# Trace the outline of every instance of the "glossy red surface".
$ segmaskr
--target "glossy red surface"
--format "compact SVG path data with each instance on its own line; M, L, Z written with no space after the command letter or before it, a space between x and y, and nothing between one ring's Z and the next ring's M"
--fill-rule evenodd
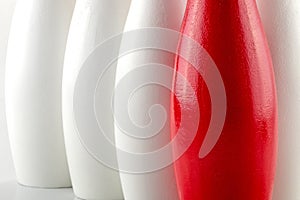
M258 14L255 0L189 0L182 28L182 32L200 43L208 52L215 62L220 72L224 82L227 98L227 112L224 127L218 142L210 153L204 158L200 159L198 155L211 118L211 103L209 93L206 85L199 73L188 63L183 59L177 56L175 69L188 79L192 86L197 91L198 103L201 111L199 127L196 137L192 144L182 157L175 162L175 170L180 198L182 200L271 200L275 170L277 151L277 105L274 78L272 64L268 47ZM174 79L174 92L176 96L172 96L171 117L172 138L176 135L182 116L180 110L193 110L195 103L189 97L190 93L185 90L186 86L175 74ZM198 57L201 63L201 55L193 55ZM179 51L184 48L179 44ZM187 129L184 134L189 134ZM192 50L189 54L195 54ZM178 100L182 101L180 106ZM190 123L194 123L191 118Z

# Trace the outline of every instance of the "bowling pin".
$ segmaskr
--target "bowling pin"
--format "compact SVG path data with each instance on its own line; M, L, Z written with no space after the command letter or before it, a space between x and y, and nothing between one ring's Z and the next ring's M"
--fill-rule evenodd
M271 58L259 16L255 0L224 1L220 0L188 0L187 8L182 29L182 33L198 42L213 60L222 78L226 94L226 116L223 128L219 137L212 149L203 155L199 154L207 136L206 134L209 127L214 105L213 106L210 86L203 77L210 77L210 68L204 68L207 64L207 58L203 57L204 53L198 53L192 48L187 47L188 43L181 41L179 48L179 54L183 51L190 54L188 58L196 58L195 66L188 63L179 56L176 62L177 73L174 79L174 95L172 99L172 136L176 135L181 120L193 118L194 114L193 110L198 104L200 109L200 118L198 131L191 145L181 158L175 162L175 171L181 200L201 199L210 200L238 199L249 200L271 200L275 170L277 147L277 104L275 83ZM199 102L195 102L185 84L179 78L178 74L185 75ZM181 142L192 133L188 126L183 127L184 131L177 134L183 134ZM185 143L175 146L175 150L179 147ZM188 113L182 117L180 113Z
M11 148L16 171L17 179L20 184L28 186L53 188L58 187L70 187L71 185L65 151L62 123L61 110L61 88L63 63L66 41L75 1L71 0L62 1L60 0L31 0L25 1L19 0L17 2L12 22L8 45L6 65L5 86L6 114Z
M133 92L127 110L132 120L124 126L120 125L116 118L115 125L115 134L117 147L123 150L135 153L143 153L155 151L170 142L170 132L168 118L162 126L158 125L161 129L157 132L155 137L150 137L146 139L141 139L141 137L153 134L152 132L146 133L149 127L155 129L159 128L154 126L158 124L165 114L167 118L169 117L170 93L166 88L153 84L143 87L136 91L131 91L131 86L139 82L143 83L158 78L162 80L170 80L171 85L175 54L168 53L158 50L141 49L130 53L120 57L118 63L116 74L116 90L122 85L122 92L129 93ZM151 28L164 28L179 31L185 7L185 1L179 0L150 0L146 1L132 0L124 31L130 35L133 32L142 37L153 37L146 32L142 36L138 34L139 30L146 28L151 30ZM119 154L117 154L118 162L121 170L120 174L123 191L125 199L134 200L174 200L178 199L173 165L171 165L162 169L141 173L126 172L122 171L122 166L128 162ZM165 111L158 111L157 116L150 119L147 111L154 105L160 105ZM115 98L114 108L116 115L123 112L122 99ZM158 68L154 70L155 66L146 66L147 70L142 68L149 63L165 65L166 67ZM130 125L134 125L137 129L137 132L130 132ZM139 138L133 138L124 133L129 130L130 135L135 135ZM139 38L129 42L132 44L138 43ZM121 46L121 50L127 41L123 39ZM170 69L170 74L164 72L166 68ZM137 161L133 161L137 165L144 164ZM134 85L138 88L141 85ZM157 40L161 40L158 35Z
M267 0L260 0L258 3L263 23L270 47L274 65L275 77L277 85L278 101L278 111L279 119L278 123L279 133L279 139L278 162L277 173L275 179L275 185L273 199L278 200L284 199L289 200L296 199L300 199L300 193L299 189L300 179L300 172L299 168L300 158L299 156L300 148L299 142L300 138L299 134L300 128L299 122L300 116L300 106L299 101L300 95L299 88L300 84L299 77L300 71L299 67L300 63L300 59L298 55L300 50L300 2L295 0L281 1L277 0L273 1Z
M123 199L119 175L118 172L111 169L107 166L97 160L92 153L87 150L89 147L84 144L79 134L89 134L86 132L77 132L77 122L73 114L74 112L73 106L74 98L73 98L77 80L77 76L79 75L85 61L96 47L103 42L114 35L122 33L131 0L81 0L76 2L75 8L71 24L65 58L63 81L63 99L63 115L65 138L66 147L72 182L75 195L80 198L85 199ZM107 126L108 134L113 135L113 119L111 109L101 106L100 112L104 115L104 124ZM114 84L114 72L110 72L109 76L105 83L107 90L104 91L102 100L106 102L111 100L106 98L110 95L113 90ZM79 101L83 101L88 97L81 96ZM111 48L106 51L113 51ZM87 118L83 114L82 118ZM117 157L112 154L112 158ZM91 141L95 138L89 138Z

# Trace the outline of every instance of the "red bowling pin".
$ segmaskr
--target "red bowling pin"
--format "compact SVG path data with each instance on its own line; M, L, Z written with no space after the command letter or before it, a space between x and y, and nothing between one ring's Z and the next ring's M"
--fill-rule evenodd
M203 55L195 53L194 49L186 46L188 44L181 41L178 51L180 55L184 51L197 60L197 65L192 65L179 55L176 60L176 73L174 77L174 94L171 107L172 115L172 137L178 134L183 134L181 139L174 149L180 149L181 145L185 145L186 140L192 133L188 127L182 127L183 132L178 131L181 122L186 119L192 124L195 105L200 107L200 117L198 130L194 139L189 147L179 159L175 161L175 170L180 199L185 200L270 200L272 195L277 153L277 101L272 63L265 36L258 13L255 0L189 0L181 32L199 43L207 52L213 60L222 78L226 94L226 116L223 128L215 144L208 153L201 158L201 148L206 145L207 131L211 122L213 104L211 100L211 92L202 75L196 70L205 65L207 60ZM186 78L195 92L196 104L186 84L179 78L179 74ZM191 113L185 115L181 113Z

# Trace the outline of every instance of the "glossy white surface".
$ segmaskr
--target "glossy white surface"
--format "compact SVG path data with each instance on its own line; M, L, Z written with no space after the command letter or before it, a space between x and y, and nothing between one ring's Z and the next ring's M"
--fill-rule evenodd
M121 199L123 198L119 174L96 160L87 150L80 139L79 134L86 134L84 133L78 133L75 121L73 105L74 98L73 98L77 77L80 72L83 63L91 52L101 43L114 35L122 33L130 2L130 0L79 0L76 4L69 34L65 59L63 83L63 117L65 136L66 147L70 170L74 191L77 196L84 199ZM99 101L101 117L106 121L101 121L107 126L108 134L113 135L113 120L112 113L109 106L103 106L110 101L110 95L113 91L114 79L114 65L112 71L105 80L106 89ZM84 101L87 99L83 94L78 101ZM84 112L81 117L85 117ZM106 51L112 51L110 48ZM102 68L107 66L98 66ZM93 140L93 138L88 139Z
M74 4L75 0L31 0L25 1L19 0L17 2L11 27L7 51L5 81L5 99L8 130L14 163L18 182L25 185L41 187L64 187L71 186L65 151L63 136L61 110L61 89L63 61L67 35Z
M128 102L127 112L132 120L120 127L117 121L115 127L115 134L117 147L128 152L139 153L144 153L154 151L166 145L170 140L169 122L167 118L162 126L158 125L165 117L168 118L169 114L170 91L164 87L154 84L141 87L143 85L134 85L137 91L131 91L131 85L136 84L137 80L142 80L141 77L145 77L144 85L152 77L161 76L162 79L168 80L172 80L172 72L169 77L165 77L159 72L155 72L149 73L150 70L145 70L135 76L131 76L130 73L135 72L140 68L151 63L158 63L172 68L174 65L174 55L170 53L157 50L147 49L139 49L119 58L116 75L116 87L118 87L119 82L127 76L131 77L123 84L129 87L121 89L128 93L132 93ZM149 0L145 1L137 0L132 0L131 6L129 12L125 27L125 31L130 31L142 28L156 27L172 29L178 31L180 28L185 7L185 1L179 0ZM132 200L174 200L178 199L175 176L173 166L169 166L160 170L149 173L145 172L142 174L120 173L122 186L125 199ZM139 133L129 133L138 137L149 136L148 134L158 134L154 137L143 139L136 139L126 134L125 131L131 130L131 126L135 126ZM115 99L115 112L118 116L122 116L123 108L122 99ZM157 115L152 120L150 110L154 105L162 106L154 111ZM118 154L118 162L122 169L123 161L126 166L126 161ZM160 128L157 133L145 133L148 127L152 127L154 131ZM143 165L137 161L134 165ZM121 49L125 42L122 42ZM152 37L150 36L141 36L144 37ZM129 42L135 43L134 40Z
M3 200L77 200L74 196L73 192L71 188L53 189L45 189L35 188L25 187L18 184L14 181L9 181L5 182L0 182L0 199Z
M258 3L269 43L273 59L278 96L279 118L279 140L278 163L273 200L300 200L300 192L299 188L300 182L300 111L300 30L300 0L258 0Z

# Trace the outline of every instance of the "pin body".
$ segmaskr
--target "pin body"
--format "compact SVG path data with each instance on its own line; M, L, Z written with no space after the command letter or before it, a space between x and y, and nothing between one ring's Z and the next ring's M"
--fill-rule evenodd
M65 60L63 82L63 114L65 137L66 147L73 186L74 191L76 196L85 199L123 199L119 176L118 172L111 169L94 158L92 153L88 151L89 147L85 146L79 135L88 133L78 132L74 114L74 92L78 75L85 61L89 55L98 45L114 35L122 33L124 26L130 2L129 0L122 1L114 0L83 0L77 2L75 8L68 39ZM103 113L104 123L107 127L107 134L113 135L113 117L109 106L106 108L100 105L100 112ZM111 100L106 98L113 92L115 73L109 73L109 78L105 80L106 89L102 95L101 100L106 102ZM82 95L78 101L84 101L87 97ZM110 48L106 51L113 51Z
M71 186L65 152L61 114L61 93L62 71L64 54L68 31L74 4L72 0L66 1L54 0L31 0L27 1L18 1L16 7L11 27L8 45L6 68L6 83L5 87L6 111L9 135L16 172L18 182L24 185L38 187L67 187Z
M147 82L156 80L160 78L164 80L172 80L172 71L174 64L174 54L169 53L154 49L140 49L123 56L119 60L116 75L116 89L120 83L127 88L123 89L126 93L132 93L131 98L124 101L128 101L128 113L131 117L128 124L123 127L116 120L115 133L117 147L135 153L145 153L157 150L167 144L170 140L169 118L164 124L156 126L164 116L169 117L170 90L154 84L150 84L144 87L139 87ZM177 0L151 0L147 1L133 0L129 12L125 27L125 32L138 32L139 29L148 28L151 33L151 28L165 28L179 31L185 6L185 1ZM125 199L136 200L167 200L175 200L179 198L176 189L176 184L173 166L169 166L161 170L136 174L120 172L122 186ZM136 134L129 131L129 134L134 134L138 139L125 135L131 125L135 126L137 130ZM155 63L163 65L171 71L169 75L163 75L166 70L158 68L154 70ZM115 114L123 111L119 110L122 99L115 99ZM125 159L117 155L119 165L121 168ZM156 130L161 129L155 133L149 132L149 126ZM155 105L163 106L160 109L155 111ZM143 37L153 37L146 32ZM131 91L131 85L135 86L136 91ZM156 135L145 139L140 139L151 135L152 134ZM121 44L121 49L124 48L125 40ZM141 38L138 38L131 43L136 43ZM136 160L136 165L144 164ZM151 107L154 109L150 114ZM140 83L142 85L134 85Z
M195 68L181 58L177 58L176 70L187 78L196 92L200 109L200 120L199 127L196 137L190 147L179 160L175 162L175 171L181 200L201 199L210 200L238 199L249 200L271 200L275 170L277 135L276 129L277 121L276 95L272 64L267 43L261 25L255 1L251 0L231 1L189 0L182 28L182 32L198 42L207 51L214 61L223 79L227 98L227 110L225 123L221 134L216 144L209 154L203 158L199 158L199 152L206 134L211 118L211 106L210 95L206 84ZM172 99L172 135L175 137L180 120L180 109L193 111L195 104L191 99L185 85L176 76L174 80L174 89L175 95ZM195 51L190 51L191 57L197 57L200 64L205 61L201 54L195 55ZM187 49L182 43L179 47L179 52L183 49ZM185 134L191 134L187 128ZM184 102L179 105L177 100Z
M299 189L300 179L300 172L299 167L300 159L299 155L300 147L299 142L300 138L299 134L300 128L299 122L300 118L300 106L299 102L300 94L299 89L300 83L299 79L300 69L299 67L300 63L299 53L300 49L300 2L295 0L285 1L270 1L268 0L264 1L260 0L258 4L264 26L270 47L274 65L275 77L277 85L279 116L279 139L278 162L278 166L275 181L274 195L273 200L279 200L284 199L289 200L296 199L300 199L300 193Z

